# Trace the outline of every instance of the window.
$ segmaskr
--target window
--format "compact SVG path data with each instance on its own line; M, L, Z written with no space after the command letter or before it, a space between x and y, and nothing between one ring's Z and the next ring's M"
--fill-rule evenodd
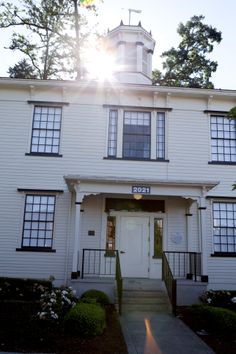
M128 158L139 158L150 159L151 141L151 118L149 112L137 112L125 111L124 114L123 139L123 157Z
M236 253L236 203L232 203L214 202L213 205L213 226L214 248L214 252L219 253Z
M53 232L54 223L55 203L55 196L51 195L27 195L26 194L23 226L22 248L52 248Z
M115 249L115 235L116 221L116 217L114 216L108 216L107 219L107 224L106 241L106 250L110 251L114 251Z
M165 157L165 117L164 113L159 113L158 111L157 115L156 130L156 135L157 139L156 144L156 157L160 159L164 159Z
M152 112L138 111L125 111L114 109L110 109L109 113L108 136L108 141L107 156L111 158L118 158L134 160L137 159L166 161L165 158L165 114L164 112L158 112L154 114Z
M162 252L163 234L163 219L159 218L154 218L154 253L153 257L156 258L162 258Z
M211 116L211 151L212 161L229 162L236 162L236 133L235 122L234 120L230 120L223 116Z
M60 135L61 125L62 107L39 106L35 106L34 111L32 132L31 147L31 153L48 154L59 154Z
M113 157L115 157L117 152L117 127L118 111L116 110L110 110L109 115L109 119L108 138L108 156Z

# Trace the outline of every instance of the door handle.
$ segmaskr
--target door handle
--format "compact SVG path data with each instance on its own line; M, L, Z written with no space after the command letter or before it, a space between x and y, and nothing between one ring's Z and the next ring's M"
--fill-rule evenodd
M126 252L124 251L120 251L121 254L124 254Z

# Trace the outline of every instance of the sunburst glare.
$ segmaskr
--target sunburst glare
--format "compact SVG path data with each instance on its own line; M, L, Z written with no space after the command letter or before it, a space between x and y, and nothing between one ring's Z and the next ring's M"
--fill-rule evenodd
M92 46L88 49L85 51L85 55L86 59L85 62L85 68L86 76L90 79L95 79L100 81L111 80L113 79L113 75L114 73L117 69L114 53L103 45L99 45L98 47Z

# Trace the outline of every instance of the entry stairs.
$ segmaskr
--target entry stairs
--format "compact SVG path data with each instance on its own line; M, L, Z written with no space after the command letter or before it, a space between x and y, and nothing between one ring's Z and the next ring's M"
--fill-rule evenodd
M122 309L122 313L137 312L142 312L171 313L171 307L164 283L160 280L155 279L151 279L123 278L123 288Z

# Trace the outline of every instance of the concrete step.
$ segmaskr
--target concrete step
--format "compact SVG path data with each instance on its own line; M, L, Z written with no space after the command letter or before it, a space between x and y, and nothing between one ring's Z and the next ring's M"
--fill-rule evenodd
M131 304L123 303L122 306L122 313L133 312L152 312L165 313L169 313L171 312L169 304Z
M122 305L122 313L131 312L154 312L169 313L171 312L171 308L168 297L167 293L163 291L131 290L126 290L123 292Z
M159 298L166 298L167 294L167 293L163 291L159 291L141 290L123 290L123 297L132 298L136 299L137 298L154 298L152 299Z
M164 297L160 298L152 298L138 297L134 298L130 297L123 297L123 303L126 304L160 304L167 304L168 302L169 301L165 298Z

